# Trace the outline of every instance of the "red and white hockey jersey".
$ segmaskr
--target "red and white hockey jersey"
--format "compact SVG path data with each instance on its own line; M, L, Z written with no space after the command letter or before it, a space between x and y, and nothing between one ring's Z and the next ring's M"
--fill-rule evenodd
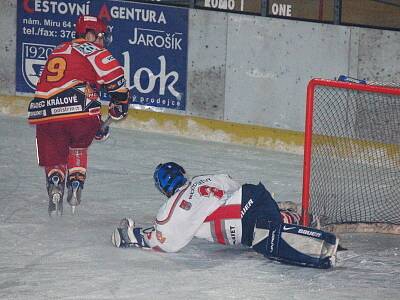
M94 43L89 42L83 39L77 39L70 42L66 42L58 46L54 50L49 56L38 83L35 95L35 99L32 100L29 107L29 122L33 124L85 117L99 114L101 105L95 92L101 85L111 85L115 86L115 90L122 89L126 89L123 69L119 63L108 50Z
M210 241L228 245L233 245L240 244L242 231L241 224L241 185L231 179L229 175L223 174L217 175L204 175L195 177L175 192L160 209L157 215L153 230L144 235L146 243L155 250L170 252L174 252L178 251L185 246L195 237L206 239Z

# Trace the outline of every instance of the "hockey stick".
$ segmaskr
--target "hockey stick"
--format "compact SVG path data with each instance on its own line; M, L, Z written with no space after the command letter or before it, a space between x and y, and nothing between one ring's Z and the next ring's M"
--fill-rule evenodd
M101 142L107 140L109 136L110 133L109 132L110 128L109 127L113 120L110 116L108 116L105 121L102 121L100 117L100 119L102 123L96 134L95 138L96 140Z
M113 119L109 116L108 116L101 126L100 129L102 131L106 129L106 127L108 127L113 121Z

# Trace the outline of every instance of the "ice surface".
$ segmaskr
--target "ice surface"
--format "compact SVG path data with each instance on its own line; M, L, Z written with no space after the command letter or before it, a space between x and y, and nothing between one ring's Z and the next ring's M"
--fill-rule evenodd
M341 235L343 245L350 250L340 253L338 267L332 270L318 270L284 265L270 261L246 248L230 248L195 239L179 253L169 254L133 249L117 249L111 246L110 237L112 231L122 217L133 215L139 224L150 224L163 200L152 184L152 170L158 163L172 160L181 163L192 174L227 172L240 182L258 183L260 179L279 201L291 200L300 201L302 156L226 144L205 142L131 130L112 128L111 138L104 143L94 143L89 150L89 172L78 216L71 216L66 204L63 218L49 218L47 212L47 198L43 171L36 164L34 130L23 118L0 115L0 299L308 299L400 299L400 237L391 235L351 234Z

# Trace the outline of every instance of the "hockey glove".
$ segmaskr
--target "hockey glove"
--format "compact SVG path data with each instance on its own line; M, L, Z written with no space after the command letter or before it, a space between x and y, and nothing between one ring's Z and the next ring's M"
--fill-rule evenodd
M109 105L109 114L113 120L121 120L127 116L129 107L129 99L122 101L111 101Z
M110 127L108 126L104 126L104 121L101 120L101 124L100 127L95 136L95 140L100 141L104 141L108 139L110 134Z
M149 247L145 241L141 229L143 228L135 227L134 221L130 218L125 218L121 220L119 227L115 229L112 235L112 243L115 247L122 248L136 247L139 248L145 248L149 249Z
M104 87L108 94L111 99L109 106L109 114L112 119L116 120L120 120L126 117L128 112L129 107L129 103L131 99L131 96L129 90L125 85L126 83L124 77L120 77L115 80L105 85Z

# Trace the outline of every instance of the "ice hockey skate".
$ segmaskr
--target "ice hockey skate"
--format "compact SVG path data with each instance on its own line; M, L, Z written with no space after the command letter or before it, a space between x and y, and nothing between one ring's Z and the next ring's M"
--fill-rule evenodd
M68 176L67 187L68 192L67 197L67 201L71 206L71 211L73 215L75 215L77 210L76 211L76 207L80 204L81 200L81 193L83 188L85 177L85 175L80 173L74 173Z
M56 214L61 216L63 212L63 202L64 186L64 182L63 177L59 172L55 172L48 177L47 184L47 188L49 197L49 201L48 212L51 217L54 211Z

